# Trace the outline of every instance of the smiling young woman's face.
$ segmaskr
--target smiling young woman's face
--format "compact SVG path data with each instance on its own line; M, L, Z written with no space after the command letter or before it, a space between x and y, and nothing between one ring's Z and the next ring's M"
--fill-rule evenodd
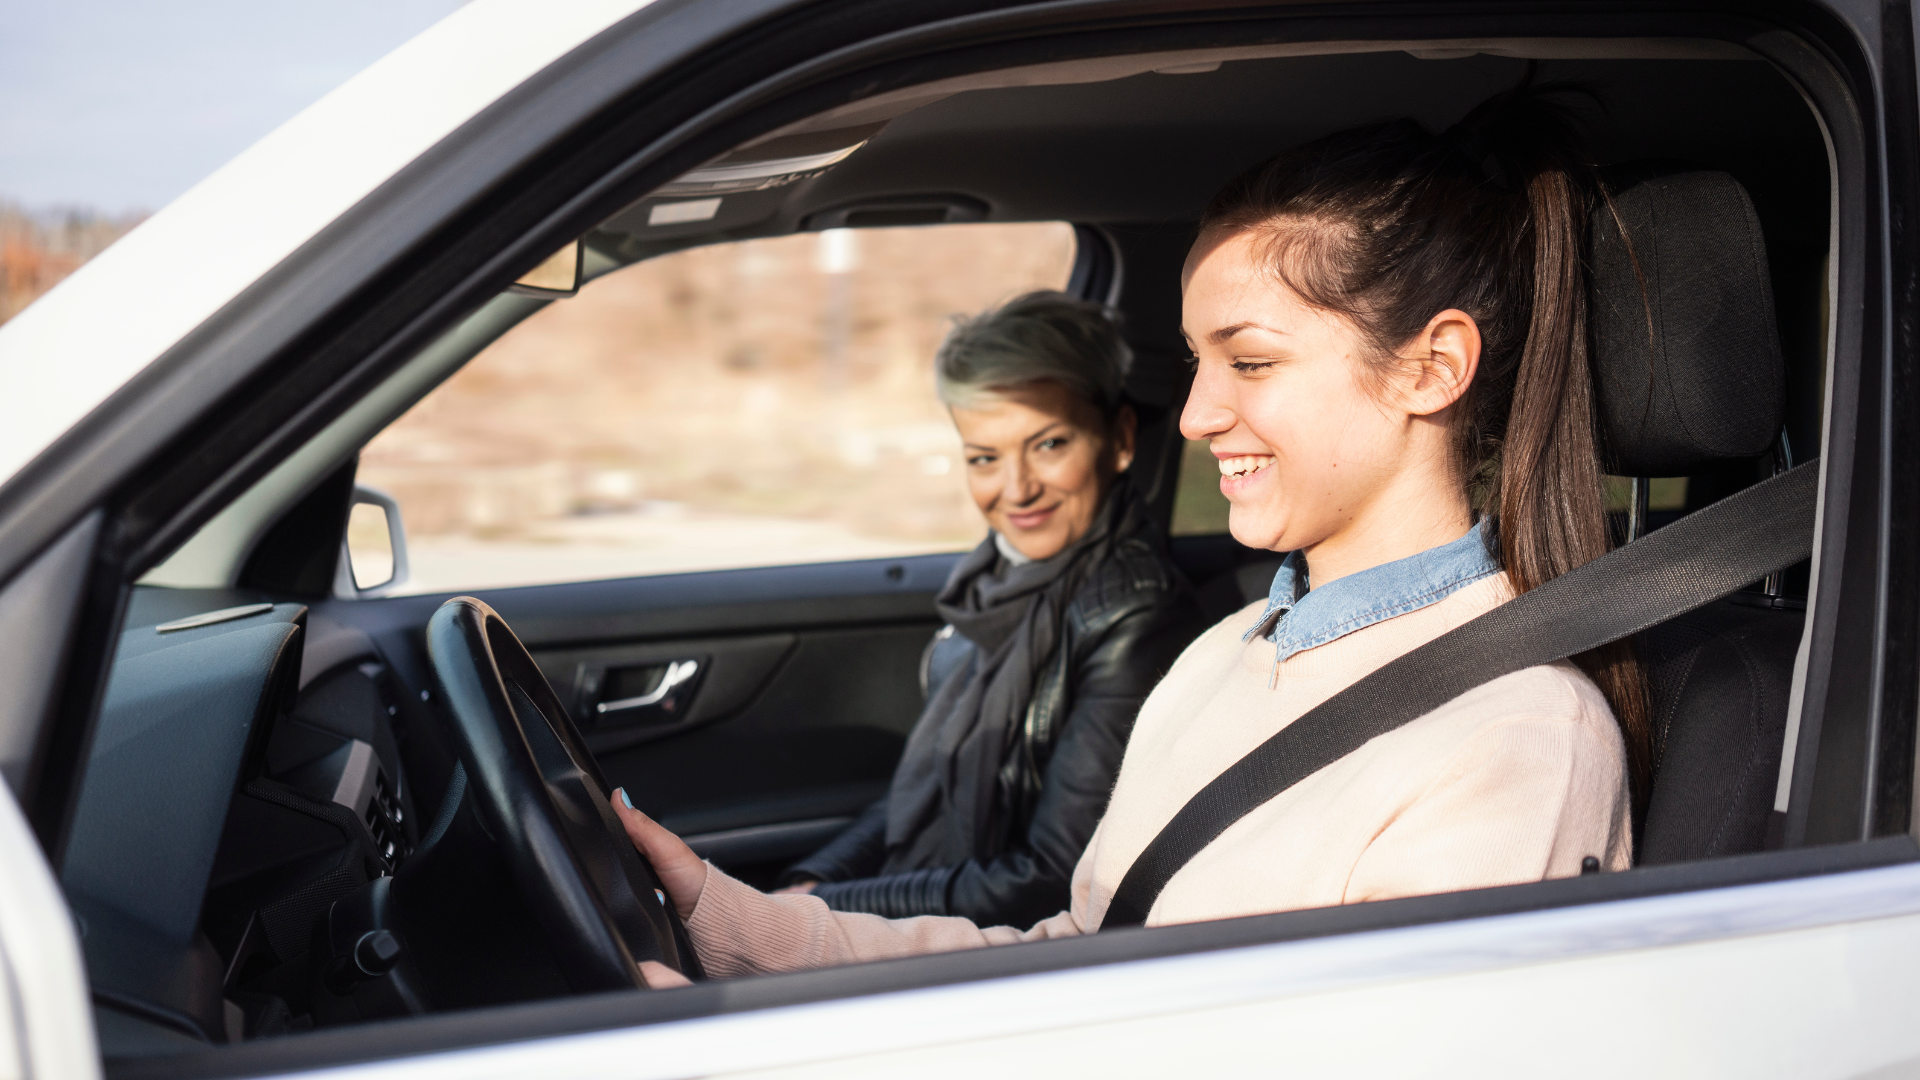
M951 413L964 444L969 491L988 523L1027 557L1044 560L1086 534L1115 475L1130 464L1133 454L1132 412L1124 410L1109 425L1097 408L1058 383L1044 382L1000 391L970 407L953 406Z
M1222 471L1221 490L1231 504L1230 531L1244 545L1277 551L1306 550L1316 582L1396 556L1400 548L1453 538L1469 527L1468 511L1453 474L1444 410L1463 392L1478 356L1478 330L1459 312L1442 313L1414 345L1420 358L1382 380L1372 376L1365 360L1367 343L1347 319L1308 305L1276 278L1257 233L1203 237L1190 255L1184 275L1183 330L1195 358L1195 379L1181 419L1181 432L1189 439L1208 440ZM1331 540L1348 550L1323 573L1313 549ZM1448 367L1444 351L1460 351L1465 363ZM1404 536L1410 523L1422 536Z

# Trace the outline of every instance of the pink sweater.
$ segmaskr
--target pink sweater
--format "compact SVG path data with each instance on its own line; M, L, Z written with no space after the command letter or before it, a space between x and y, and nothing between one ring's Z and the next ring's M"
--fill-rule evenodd
M1315 773L1232 826L1172 878L1145 920L1152 926L1575 876L1589 854L1614 871L1631 863L1629 806L1623 741L1601 693L1575 666L1564 663L1527 669L1486 684ZM765 895L712 868L688 926L709 975L726 977L1092 933L1098 928L1114 889L1144 847L1195 792L1268 737L1365 674L1511 598L1505 574L1479 581L1430 606L1380 622L1288 658L1270 689L1274 647L1264 640L1239 641L1263 607L1257 603L1221 622L1190 645L1142 707L1106 814L1075 870L1070 908L1023 931L943 916L894 920L832 911L811 895Z

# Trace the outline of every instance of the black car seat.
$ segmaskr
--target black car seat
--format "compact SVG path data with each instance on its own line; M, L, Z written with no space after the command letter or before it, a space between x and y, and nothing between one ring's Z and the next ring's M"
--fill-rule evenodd
M1265 600L1269 595L1272 582L1283 561L1281 557L1267 552L1258 552L1249 559L1202 582L1196 590L1196 600L1208 625L1217 623L1257 600Z
M1784 374L1761 226L1744 189L1726 174L1649 164L1616 170L1614 208L1599 208L1593 220L1593 289L1590 307L1600 422L1613 473L1635 477L1693 476L1766 459L1781 432ZM1791 675L1805 617L1782 600L1756 594L1738 594L1647 631L1637 640L1653 695L1654 774L1637 850L1642 865L1758 851L1765 843L1783 747Z

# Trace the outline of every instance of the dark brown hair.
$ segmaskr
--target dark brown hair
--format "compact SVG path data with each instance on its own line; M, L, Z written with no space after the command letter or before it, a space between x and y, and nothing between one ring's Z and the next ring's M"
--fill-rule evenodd
M1402 361L1394 354L1443 310L1457 308L1474 317L1483 339L1478 372L1454 410L1460 477L1488 516L1499 559L1518 593L1530 590L1604 553L1610 547L1588 349L1586 252L1588 211L1604 193L1583 157L1572 112L1555 101L1570 88L1524 86L1481 104L1453 128L1437 136L1409 118L1342 131L1285 153L1239 176L1215 197L1202 215L1201 234L1256 232L1264 235L1275 275L1308 304L1345 316L1374 348L1369 367L1383 379ZM1642 803L1651 775L1650 711L1645 676L1629 642L1621 642L1574 658L1606 696L1624 737L1636 804Z

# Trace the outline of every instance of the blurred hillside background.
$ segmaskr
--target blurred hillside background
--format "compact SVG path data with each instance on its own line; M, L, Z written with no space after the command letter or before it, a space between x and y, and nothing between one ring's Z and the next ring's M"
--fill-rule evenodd
M146 215L136 212L108 218L86 209L66 209L31 213L19 206L0 203L0 325L8 320L138 223Z

